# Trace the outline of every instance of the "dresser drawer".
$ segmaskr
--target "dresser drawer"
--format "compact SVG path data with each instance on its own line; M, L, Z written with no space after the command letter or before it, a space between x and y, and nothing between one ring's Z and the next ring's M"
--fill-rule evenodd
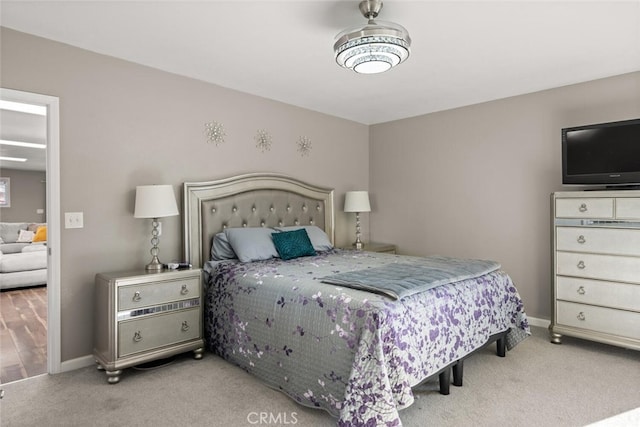
M165 346L200 338L200 309L196 308L162 315L150 316L135 320L118 322L118 356L121 357Z
M200 294L200 277L195 278L177 279L151 283L122 286L118 287L118 311L125 310L141 307L144 307L178 300L198 297Z
M623 256L588 254L584 253L562 252L558 251L556 255L556 273L559 275L572 276L586 278L635 283L640 283L640 258Z
M556 282L556 299L594 305L640 312L640 285L583 279L559 276Z
M640 198L616 198L616 219L640 220Z
M557 323L563 325L615 335L635 339L640 339L640 313L593 306L584 304L580 304L569 302L557 301Z
M593 228L581 227L557 227L556 232L556 249L562 251L586 252L607 254L622 255L640 256L640 229Z
M592 218L611 219L614 215L614 198L565 198L567 199L557 198L555 206L555 216L559 218Z

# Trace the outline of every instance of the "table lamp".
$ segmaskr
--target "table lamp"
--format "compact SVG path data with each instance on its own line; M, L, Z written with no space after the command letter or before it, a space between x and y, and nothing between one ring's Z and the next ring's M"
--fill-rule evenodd
M178 215L179 213L172 185L145 185L136 187L136 193L134 218L152 218L152 237L151 241L152 247L150 251L152 258L151 262L144 268L148 271L155 272L163 271L163 265L158 258L159 228L158 218Z
M353 245L358 250L363 249L363 243L361 240L360 219L359 214L362 212L371 212L368 191L348 191L345 196L344 212L356 212L356 240Z

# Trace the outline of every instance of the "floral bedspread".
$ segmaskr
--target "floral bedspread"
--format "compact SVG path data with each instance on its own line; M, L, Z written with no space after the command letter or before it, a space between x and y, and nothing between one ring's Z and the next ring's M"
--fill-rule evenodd
M248 263L226 261L206 264L205 337L207 348L256 376L268 385L284 392L303 405L322 408L338 418L338 426L401 426L398 410L413 404L412 388L444 367L482 346L490 336L511 328L507 338L507 349L511 348L530 334L523 303L509 276L500 270L476 278L440 286L396 301L380 295L319 282L326 275L400 262L405 263L418 262L418 258L378 253L336 250L287 261L277 259Z

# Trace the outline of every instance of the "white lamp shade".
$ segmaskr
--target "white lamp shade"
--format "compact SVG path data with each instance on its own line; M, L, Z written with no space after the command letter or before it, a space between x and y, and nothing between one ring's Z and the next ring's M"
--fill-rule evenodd
M345 198L344 212L370 212L371 210L369 199L368 191L350 191L346 193Z
M179 213L172 185L147 185L136 187L136 195L134 217L139 218L156 218L179 215Z

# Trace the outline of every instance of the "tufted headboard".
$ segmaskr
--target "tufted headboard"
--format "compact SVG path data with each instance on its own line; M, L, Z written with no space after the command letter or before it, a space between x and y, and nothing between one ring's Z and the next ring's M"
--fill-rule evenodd
M183 190L184 259L195 267L201 267L209 259L213 236L227 227L269 227L299 225L315 225L324 230L333 244L334 234L333 189L314 186L284 175L264 173L256 173L237 176L220 180L204 182L184 182Z

